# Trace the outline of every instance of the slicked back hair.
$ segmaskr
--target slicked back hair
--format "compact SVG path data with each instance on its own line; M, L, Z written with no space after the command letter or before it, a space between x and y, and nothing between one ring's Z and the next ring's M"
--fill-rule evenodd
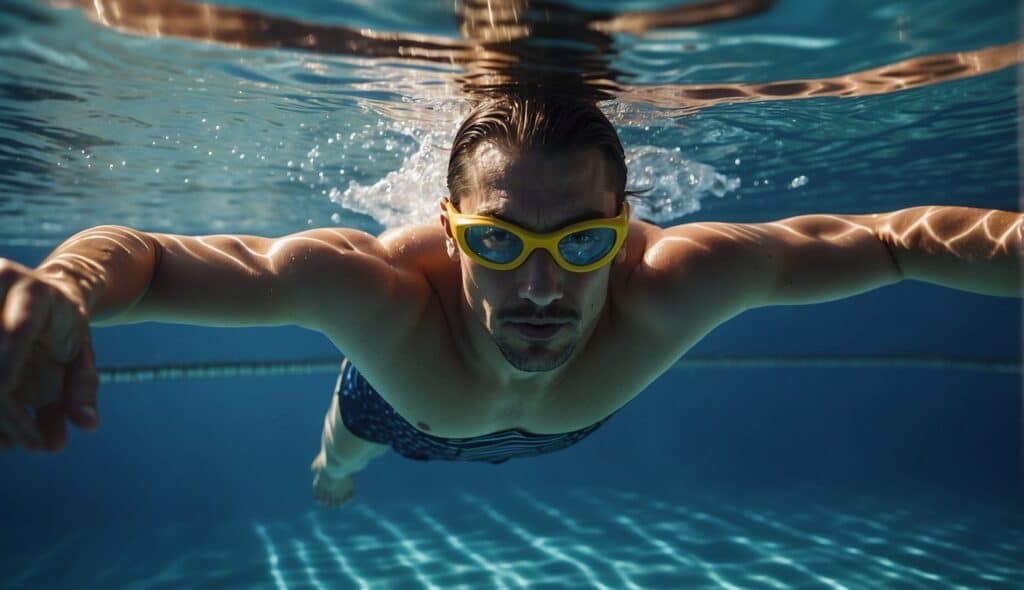
M609 180L616 195L616 206L620 207L626 195L625 189L627 172L622 145L613 125L593 102L560 96L528 96L509 94L487 98L476 105L457 131L451 150L447 175L447 182L450 198L455 206L466 189L466 168L478 147L486 142L501 148L514 150L520 153L539 151L543 153L557 153L597 147L605 156L609 165Z

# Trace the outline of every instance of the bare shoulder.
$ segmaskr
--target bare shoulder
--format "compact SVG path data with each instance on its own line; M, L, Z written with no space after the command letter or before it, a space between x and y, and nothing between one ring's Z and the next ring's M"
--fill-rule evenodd
M679 289L691 289L702 284L694 281L710 281L727 285L738 268L748 272L752 265L756 266L766 254L763 245L766 233L762 225L732 223L698 222L662 228L646 223L642 225L642 251L636 254L630 276L631 285L644 289L665 290L674 297L679 295Z
M427 227L411 226L390 230L379 236L348 228L321 228L279 238L273 246L280 250L274 255L293 269L280 271L293 277L292 283L300 285L304 294L300 297L313 323L349 355L355 357L388 353L388 347L401 342L418 327L435 297L427 275L433 257L429 255L433 239ZM374 334L373 345L364 342L368 329Z
M617 259L613 265L610 280L611 294L613 298L617 296L627 298L634 301L636 297L641 295L650 288L649 283L651 278L648 266L648 256L658 248L664 233L663 229L656 225L648 222L632 220L629 227L629 234L624 246L625 254L624 259Z
M461 285L461 267L447 256L443 227L439 226L413 225L388 229L377 238L387 264L394 276L393 286L381 301L376 302L377 313L364 318L362 325L339 336L335 341L343 352L391 405L404 415L424 416L427 422L437 427L449 419L443 414L451 409L450 403L440 403L448 398L423 393L451 391L462 376L462 360L453 341L450 318L456 317ZM431 367L430 371L423 371L424 366Z
M338 254L354 250L362 254L375 257L402 268L413 268L418 263L424 263L440 254L444 254L444 233L442 227L423 225L410 225L388 229L376 237L364 231L348 228L318 228L274 239L276 248L285 248L291 253L301 252L310 253L317 251L326 255L333 253Z
M367 256L386 260L387 254L379 239L368 233L350 228L318 228L271 239L267 247L268 254L282 262L300 262L305 257L317 257L326 260L355 252Z
M428 267L438 263L445 255L445 235L443 229L440 225L407 225L386 230L378 238L382 247L391 261L403 267L414 268Z
M750 225L700 222L662 228L649 223L631 224L629 246L635 250L628 253L619 286L622 306L650 337L663 337L684 348L715 326L745 309L750 274L765 264L755 258L764 254L750 245L758 239Z

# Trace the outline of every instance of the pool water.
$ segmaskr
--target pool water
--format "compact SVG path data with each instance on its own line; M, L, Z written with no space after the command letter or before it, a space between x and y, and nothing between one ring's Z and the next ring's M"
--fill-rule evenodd
M218 329L150 323L92 330L105 381L100 390L101 429L92 434L73 433L59 455L0 454L0 588L77 588L1018 588L1024 585L1024 456L1019 299L987 297L907 282L845 300L813 306L754 309L718 328L597 432L567 451L498 465L409 461L389 452L356 477L356 501L338 511L321 510L312 500L309 465L318 448L340 354L323 336L296 328ZM108 222L161 232L282 234L336 224L372 231L431 220L443 190L448 144L466 107L466 72L461 64L272 47L244 48L166 34L157 36L102 26L89 17L91 2L61 7L25 0L9 0L0 10L0 255L32 266L66 236ZM1020 210L1018 71L1011 68L888 94L666 108L620 98L602 103L627 148L631 187L651 190L635 204L644 216L665 226L699 220L761 221L814 212L866 213L933 203ZM572 40L618 87L763 82L838 76L925 55L978 50L1018 39L1019 7L1007 1L780 0L761 13L737 20L627 34ZM368 29L457 43L460 8L450 3L236 0L222 5L331 28ZM571 20L613 10L666 8L675 2L587 2L557 4L554 13Z

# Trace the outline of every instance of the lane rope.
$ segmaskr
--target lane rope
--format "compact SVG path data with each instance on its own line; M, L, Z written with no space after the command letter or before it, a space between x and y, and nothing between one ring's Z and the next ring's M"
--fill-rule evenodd
M670 371L708 370L738 368L848 369L886 369L890 368L936 370L954 370L993 373L1024 373L1024 363L1019 359L968 359L952 357L906 356L869 356L813 355L809 356L715 356L682 358L672 367ZM338 374L341 357L331 359L324 359L214 363L196 363L149 366L101 367L98 371L101 384L114 383L137 383L168 380L188 380L245 377L270 377L296 375Z

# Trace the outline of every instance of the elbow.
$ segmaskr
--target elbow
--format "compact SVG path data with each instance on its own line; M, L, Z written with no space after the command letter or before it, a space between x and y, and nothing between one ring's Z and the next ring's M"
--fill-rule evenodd
M900 251L896 236L890 224L889 216L884 216L880 221L884 221L884 223L876 223L871 232L874 236L875 240L880 244L883 250L882 254L886 271L886 275L890 276L893 282L899 282L906 278L905 266L900 257Z
M880 237L879 240L884 248L889 264L890 273L893 278L893 282L899 282L906 278L905 272L894 244L890 241Z

